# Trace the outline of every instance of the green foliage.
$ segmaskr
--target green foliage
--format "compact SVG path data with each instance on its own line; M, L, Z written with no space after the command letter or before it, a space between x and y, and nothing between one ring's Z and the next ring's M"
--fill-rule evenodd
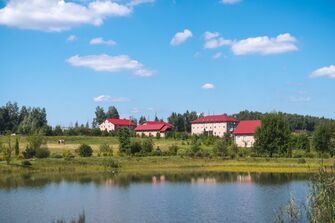
M45 158L49 157L50 153L51 152L47 149L49 148L44 148L42 147L35 150L35 157L38 158Z
M151 153L153 150L154 144L151 138L146 138L148 139L144 139L142 143L142 149L144 153Z
M129 151L131 143L130 136L130 132L128 128L120 128L118 131L119 147L119 151L122 153Z
M141 116L139 120L139 124L141 125L147 121L145 117L146 116Z
M103 143L105 144L101 144L99 147L100 154L101 152L103 156L113 156L113 149L109 144Z
M111 158L104 160L104 162L103 163L106 168L112 170L112 171L116 171L117 169L121 168L121 165L119 161L115 159Z
M287 122L281 114L272 113L264 116L262 120L262 126L256 130L255 139L256 140L254 145L256 150L260 154L268 154L271 158L274 153L285 154L287 153L289 147L290 133L291 135Z
M168 117L168 122L172 124L177 132L191 132L191 122L196 119L203 115L198 116L197 112L193 111L191 112L187 111L183 114L181 114L174 112Z
M71 160L75 157L73 153L70 151L68 150L63 152L63 156L65 160Z
M27 166L25 167L30 166L32 165L30 161L28 160L23 160L21 163L22 166Z
M93 151L91 147L92 146L90 146L86 144L82 144L78 149L78 152L81 157L88 157L92 156Z
M227 152L228 156L233 159L238 157L238 153L239 149L237 145L233 143L232 145L228 146Z
M5 145L1 143L0 144L0 151L2 151L3 155L7 165L11 164L9 163L11 162L13 149L11 143L11 139L9 135L7 138L7 144Z
M130 148L130 152L131 154L135 154L141 152L142 148L142 146L140 142L136 140L135 140L131 142Z
M32 149L38 149L44 144L46 144L46 141L45 137L40 133L42 132L36 132L33 134L28 136L27 139L28 144L27 146Z
M313 135L313 145L316 151L320 152L321 153L326 153L328 152L332 154L333 155L334 154L335 140L335 127L331 123L327 122L319 125L316 129Z
M15 155L18 156L20 152L19 142L19 138L17 136L15 139L15 146L14 147Z
M53 135L58 136L62 136L63 135L63 131L61 127L62 126L57 125L53 131Z
M213 150L214 148L214 153L222 157L224 157L228 155L228 146L226 141L224 140L217 140L215 144Z
M110 106L108 109L107 113L106 114L106 118L112 118L119 119L119 115L118 111L115 106Z
M25 151L22 152L23 155L25 159L29 159L34 157L36 153L36 149L34 149L32 148L27 146L25 150Z
M96 109L95 113L95 117L93 121L93 128L95 128L104 121L107 117L106 113L105 113L103 108L99 106L97 106Z
M168 150L170 155L177 155L177 153L179 149L180 148L176 145L174 144L170 146L169 146Z

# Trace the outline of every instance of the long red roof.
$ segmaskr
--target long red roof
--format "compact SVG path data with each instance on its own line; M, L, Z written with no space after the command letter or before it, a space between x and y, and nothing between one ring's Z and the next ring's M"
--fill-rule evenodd
M174 127L172 126L174 125L168 124L170 123L162 122L148 121L137 127L136 126L135 131L157 131L164 132Z
M233 133L236 135L246 135L255 134L257 128L261 126L261 121L259 120L243 120L242 122L241 120L235 129Z
M137 125L130 120L126 119L121 119L107 118L109 119L105 119L109 122L115 125L124 126L135 126Z
M209 116L205 116L201 118L195 119L197 120L192 121L192 124L201 123L209 123L226 122L238 122L238 120L232 117L230 117L226 115L211 115Z

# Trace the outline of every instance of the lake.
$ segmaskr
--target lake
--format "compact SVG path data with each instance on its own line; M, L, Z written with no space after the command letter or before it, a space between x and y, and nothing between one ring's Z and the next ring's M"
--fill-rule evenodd
M0 176L0 223L11 222L42 223L51 222L57 219L69 220L84 212L87 222L132 222L136 223L147 222L255 222L273 222L275 210L288 203L290 194L294 194L298 202L305 202L309 189L308 176L301 174L255 173L251 174L245 173L186 173L162 174L120 174L115 176L101 175L60 176L54 175L39 176L23 175L18 177Z

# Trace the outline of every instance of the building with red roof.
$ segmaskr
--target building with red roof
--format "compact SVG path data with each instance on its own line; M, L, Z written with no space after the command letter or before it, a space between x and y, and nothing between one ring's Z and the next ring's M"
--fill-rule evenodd
M202 117L195 120L191 123L192 125L191 130L193 135L198 135L205 134L212 135L220 137L225 137L223 136L227 133L232 133L234 129L238 122L238 120L225 114L221 115L211 115Z
M136 126L136 124L130 120L128 119L119 119L109 118L104 121L104 122L99 125L100 130L103 131L112 132L110 131L115 131L119 128L123 127L131 129L134 129Z
M255 141L255 137L254 136L256 132L257 128L261 126L261 121L259 120L244 120L239 122L233 133L234 135L234 140L236 145L240 147L252 147Z
M143 135L148 136L155 136L155 138L158 134L162 137L165 137L167 132L173 129L173 125L170 124L165 122L148 121L140 125L135 128L136 134L136 135L141 136Z

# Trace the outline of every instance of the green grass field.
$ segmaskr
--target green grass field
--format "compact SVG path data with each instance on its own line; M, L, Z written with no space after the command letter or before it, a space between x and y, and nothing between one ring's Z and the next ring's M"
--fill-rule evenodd
M120 163L122 172L155 172L202 171L216 171L239 172L281 172L285 173L300 172L304 173L309 172L316 172L321 165L329 167L334 165L335 159L331 158L322 160L318 159L305 159L293 158L243 158L231 160L219 158L195 158L174 156L136 157L123 157L118 155L118 139L115 137L95 137L73 136L61 136L57 137L47 137L47 146L53 155L55 153L61 154L65 151L73 151L83 143L91 145L94 151L93 157L83 158L77 156L73 159L69 160L52 158L42 159L31 159L32 167L23 167L20 159L14 158L11 165L6 165L4 161L0 161L0 173L6 173L10 174L30 172L37 173L97 173L106 172L106 167L104 164L107 157L97 157L99 145L105 143L112 145L114 150L114 159ZM154 139L155 149L158 145L161 150L167 150L170 145L178 145L179 148L185 148L190 146L187 141L168 139ZM23 152L27 142L25 137L20 137L20 148ZM65 145L60 145L56 142L60 139L65 139ZM3 136L0 140L6 140Z

